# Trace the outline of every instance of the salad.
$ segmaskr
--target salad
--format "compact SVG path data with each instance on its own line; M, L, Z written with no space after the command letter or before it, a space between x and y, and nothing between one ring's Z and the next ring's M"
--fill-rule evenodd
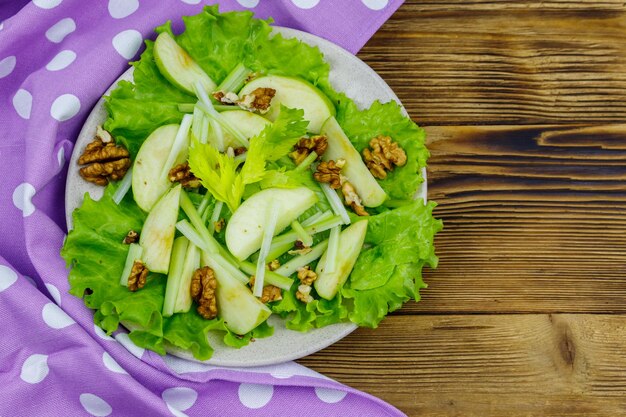
M110 334L122 323L131 329L130 337L136 345L164 354L168 345L190 351L199 360L209 359L214 351L207 339L208 332L219 332L227 346L238 348L274 332L266 320L273 314L282 317L287 328L303 332L344 321L375 328L385 316L410 299L419 300L422 267L438 265L432 240L443 224L431 215L435 204L414 199L429 154L424 143L424 131L404 115L399 104L374 102L369 109L359 109L349 97L334 90L329 81L329 66L318 49L296 40L272 34L270 22L253 18L252 12L219 12L217 6L207 6L199 15L184 17L185 31L174 35L170 22L156 28L156 41L146 41L146 49L134 65L134 82L121 81L105 100L107 119L79 160L83 179L106 187L102 198L96 202L86 194L82 205L73 212L73 226L60 252L70 267L70 292L95 311L94 322Z

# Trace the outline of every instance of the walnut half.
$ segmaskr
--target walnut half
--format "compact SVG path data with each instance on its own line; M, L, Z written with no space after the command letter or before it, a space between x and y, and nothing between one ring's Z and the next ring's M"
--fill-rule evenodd
M317 166L316 170L313 175L314 179L319 182L324 183L328 183L332 189L339 189L341 186L341 170L346 161L341 160L337 161L337 162L331 160L322 162Z
M271 285L267 285L263 287L263 291L261 296L260 301L265 304L271 302L282 300L282 293L281 289L275 286ZM255 279L254 275L250 277L249 285L252 289L254 287Z
M174 167L169 171L168 176L170 182L178 182L185 188L197 188L201 185L199 180L190 170L188 162L184 162Z
M196 270L193 274L190 289L190 293L193 299L198 304L197 311L204 319L214 319L218 314L216 293L217 281L214 272L211 268L205 266Z
M130 291L134 292L144 287L146 283L147 276L149 272L148 268L140 261L136 259L133 264L128 280L127 286Z
M370 148L365 148L362 153L365 163L374 177L381 179L386 179L388 171L392 171L397 166L402 166L406 164L407 158L405 151L395 142L388 136L379 135L371 140L369 144Z
M323 155L326 150L328 146L327 137L324 135L316 135L318 136L307 137L300 139L298 143L294 147L294 151L288 155L293 159L295 164L298 165L314 150L318 156L317 160Z
M262 114L267 112L271 104L271 101L276 94L276 90L272 88L257 88L250 93L241 97L236 103L241 107L246 110L251 111L257 111Z
M351 207L356 214L360 216L370 216L365 210L361 200L355 189L351 183L343 179L341 189L344 196L345 204Z
M116 181L122 179L130 166L130 160L128 151L124 147L116 145L110 134L98 126L95 139L87 145L83 153L78 160L78 165L87 165L79 170L79 174L87 181L103 186L107 185L110 180Z

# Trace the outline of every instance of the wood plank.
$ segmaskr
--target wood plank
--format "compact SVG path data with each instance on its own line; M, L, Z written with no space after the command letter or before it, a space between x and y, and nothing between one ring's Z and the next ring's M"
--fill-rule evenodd
M626 312L626 160L626 124L599 126L482 126L478 127L458 126L427 128L428 145L432 155L429 164L429 198L440 203L434 213L444 221L444 228L435 241L440 261L439 269L424 274L430 288L423 290L421 303L408 303L400 313L489 312Z
M396 406L410 416L584 416L616 416L626 414L626 352L626 317L611 315L541 315L404 316L388 317L377 330L361 329L329 348L298 362L351 386L374 394Z
M425 1L407 1L366 45L358 55L380 74L396 92L413 118L424 125L584 123L618 123L626 121L626 8L622 1L523 1L515 2L499 0L450 1L440 0Z

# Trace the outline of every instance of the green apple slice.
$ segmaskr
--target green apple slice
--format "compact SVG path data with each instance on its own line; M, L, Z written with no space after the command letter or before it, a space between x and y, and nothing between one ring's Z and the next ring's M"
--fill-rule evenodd
M170 124L159 127L152 132L142 145L138 152L133 166L132 179L132 188L134 200L140 208L147 212L151 210L154 205L169 188L171 184L167 176L161 175L172 146L176 137L179 128L179 124ZM180 163L187 159L187 147L178 157L176 163Z
M346 161L345 165L342 170L342 173L354 187L357 193L362 200L363 205L367 207L375 207L379 206L386 200L387 196L385 192L371 173L363 161L360 154L354 147L334 117L330 117L322 126L321 133L327 137L328 146L322 158L324 161L343 159Z
M335 107L328 97L317 88L304 80L288 77L273 75L258 78L245 85L239 93L240 97L253 91L258 88L271 88L277 91L272 101L268 111L265 115L269 120L274 121L278 116L281 104L289 108L296 108L304 110L304 119L310 121L307 130L313 133L319 133L322 125L329 117L335 115Z
M305 187L300 187L291 189L269 188L261 191L253 195L242 203L232 216L226 228L225 236L226 244L230 252L239 260L244 260L260 248L269 208L274 202L274 209L278 211L278 220L275 228L274 235L278 234L301 214L317 202L316 194L311 190Z
M255 137L271 122L263 117L248 111L240 110L231 110L220 113L221 118L227 123L232 126L235 126L244 137L248 139ZM225 149L229 147L237 148L241 146L241 144L231 133L224 129L224 145Z
M327 252L324 253L320 259L316 269L317 277L314 286L319 296L328 300L333 298L346 281L352 270L361 251L367 230L368 220L360 220L342 231L339 237L339 251L334 272L325 272Z
M153 272L166 274L168 273L172 249L175 233L175 225L178 217L181 189L181 185L177 186L169 190L154 206L148 215L142 229L139 243L143 249L142 259L146 267Z
M168 32L162 32L157 38L154 44L154 54L155 62L161 74L172 84L188 93L195 95L194 85L199 81L207 92L212 92L216 87L215 83L202 69L184 49L180 47Z
M226 326L232 331L237 334L243 335L254 329L271 315L270 309L254 296L248 287L233 277L212 258L207 252L202 252L202 264L207 265L213 269L217 282L216 296L219 316L224 320Z

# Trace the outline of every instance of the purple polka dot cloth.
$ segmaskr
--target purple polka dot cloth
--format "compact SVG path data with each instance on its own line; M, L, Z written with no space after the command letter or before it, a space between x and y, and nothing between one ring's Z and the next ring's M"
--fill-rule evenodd
M83 121L104 91L141 52L143 38L154 37L153 28L169 19L181 24L180 16L197 14L207 2L199 0L33 0L29 2L19 1L0 2L0 118L0 320L3 324L0 340L0 384L2 388L0 416L84 416L392 416L405 415L387 403L327 378L293 362L273 366L240 369L217 367L153 353L135 346L122 329L110 337L93 324L93 314L82 301L68 294L67 269L59 253L65 236L64 203L66 164ZM250 9L260 18L273 17L278 25L296 28L324 37L355 53L399 6L401 0L223 0L221 10Z

